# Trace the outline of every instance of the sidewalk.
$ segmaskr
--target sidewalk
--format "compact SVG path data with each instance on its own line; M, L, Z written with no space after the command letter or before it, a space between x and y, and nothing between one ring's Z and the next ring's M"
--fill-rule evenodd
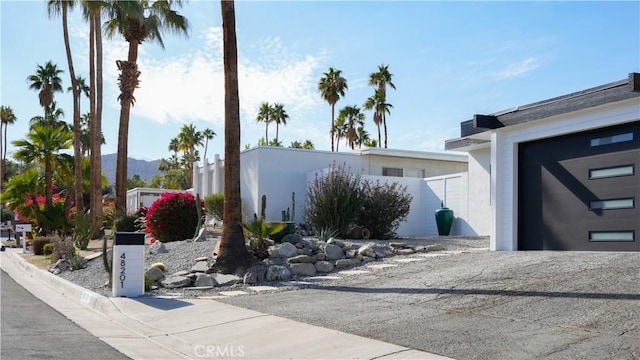
M148 297L130 298L108 298L87 290L59 277L35 267L24 260L20 254L22 249L7 249L0 256L0 267L27 290L100 339L133 359L223 359L235 358L258 359L425 359L442 360L448 358L346 333L310 325L210 300L182 300Z

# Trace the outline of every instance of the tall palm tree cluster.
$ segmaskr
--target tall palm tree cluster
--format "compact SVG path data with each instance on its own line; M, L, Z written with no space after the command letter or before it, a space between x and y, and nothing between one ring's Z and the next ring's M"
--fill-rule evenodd
M213 139L217 134L212 130L208 128L198 132L193 124L185 124L178 135L170 140L168 150L174 153L168 158L162 159L158 165L158 170L169 177L165 179L165 184L171 184L166 188L189 188L193 186L193 164L201 159L197 147L204 146L204 153L203 157L205 160L209 141ZM178 157L178 152L182 152L182 156ZM176 175L175 171L180 171ZM180 185L184 183L184 187Z
M101 160L101 146L104 142L101 117L102 111L103 81L102 38L103 30L109 39L119 33L130 44L127 59L116 61L120 74L117 80L121 91L118 98L121 108L119 124L116 178L116 211L123 213L126 209L127 156L130 109L135 100L134 91L139 85L141 73L137 67L138 48L145 41L157 42L164 49L163 32L188 35L189 21L175 10L185 3L180 0L91 0L47 0L47 9L50 17L61 16L65 47L71 83L69 90L73 95L73 123L72 130L60 119L65 113L55 105L54 94L63 90L60 75L64 72L50 61L36 69L36 73L28 77L29 87L38 91L38 100L43 109L43 116L32 117L30 132L25 139L13 143L18 149L14 155L16 159L31 163L42 162L45 182L44 190L46 203L50 205L51 185L51 172L54 168L52 154L72 146L74 150L70 172L73 180L67 183L74 184L75 204L78 212L84 211L83 183L87 183L84 172L83 157L88 154L90 161L90 203L92 223L99 225L102 221L102 194L103 180ZM88 87L84 78L76 75L69 39L67 19L69 11L77 6L81 7L84 18L89 25L89 68ZM0 142L1 159L6 161L6 127L16 121L11 108L2 106L2 118L4 149ZM89 96L89 113L83 116L80 111L80 100L82 93ZM37 152L44 152L36 157Z
M281 125L286 126L289 116L284 108L284 104L280 103L269 104L268 102L263 102L260 107L256 118L257 122L265 122L265 134L264 143L260 142L261 145L283 146L279 140L279 126ZM270 123L275 123L276 127L276 136L271 142L269 141L268 130Z
M381 126L384 130L384 147L387 148L387 129L386 118L393 106L387 102L386 92L387 86L396 89L392 81L393 74L390 73L388 65L378 65L378 71L370 74L368 84L374 87L374 94L365 100L363 106L364 110L372 110L373 120L378 130L378 141L370 139L370 135L364 128L365 116L357 105L346 106L340 110L336 120L335 115L335 105L348 89L347 81L342 75L342 71L331 67L322 75L318 85L318 90L323 98L331 107L331 126L330 131L332 151L338 151L340 140L344 138L348 146L354 149L357 145L360 149L363 145L371 147L382 147Z

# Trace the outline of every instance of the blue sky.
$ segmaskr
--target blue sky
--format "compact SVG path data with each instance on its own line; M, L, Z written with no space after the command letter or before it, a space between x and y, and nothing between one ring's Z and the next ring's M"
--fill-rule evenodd
M255 145L264 134L264 125L256 123L256 113L261 102L283 102L290 117L287 127L280 127L280 138L286 147L293 141L311 139L317 149L330 150L330 108L317 91L317 81L330 66L342 70L350 90L336 105L337 110L348 105L361 105L374 91L367 83L368 76L380 64L389 64L397 90L388 92L388 100L394 107L388 119L389 148L443 152L445 139L459 137L459 124L477 113L490 113L622 79L630 72L640 72L640 2L543 2L319 1L236 1L236 12L240 70L241 144ZM141 159L156 159L169 156L167 145L183 124L193 123L197 129L212 128L218 135L209 143L208 157L223 152L223 85L220 5L218 1L190 1L180 12L191 21L190 38L164 35L166 50L154 43L142 43L138 62L142 75L130 121L129 156ZM35 72L36 65L51 60L64 70L63 88L70 86L60 18L48 19L44 1L0 1L1 31L0 103L13 108L19 122L9 128L9 141L25 137L31 117L42 114L36 92L28 89L27 77ZM102 151L103 155L116 152L119 113L116 59L126 59L127 43L119 36L105 42L103 131L107 142ZM79 9L70 16L71 43L77 74L88 76L88 25L83 22ZM65 120L72 123L72 96L67 92L55 94L57 103L66 113ZM366 130L375 135L371 112L367 112ZM83 99L82 112L88 110L88 101ZM272 125L269 138L276 136Z

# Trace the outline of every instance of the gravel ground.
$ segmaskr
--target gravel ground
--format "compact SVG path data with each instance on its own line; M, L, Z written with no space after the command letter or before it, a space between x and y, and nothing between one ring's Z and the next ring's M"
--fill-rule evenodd
M145 255L145 269L149 268L153 263L162 262L165 266L167 275L183 270L188 270L193 266L195 258L202 257L212 258L212 252L218 239L209 237L207 241L200 242L182 241L165 243L168 252L161 254L150 254L146 250ZM59 276L92 291L105 296L111 296L111 289L104 286L107 279L107 274L104 269L101 256L88 262L87 268L75 271L65 272ZM429 245L438 244L442 245L448 250L452 251L476 248L486 248L490 245L487 237L429 237L427 238L414 238L396 239L391 241L406 243L410 245ZM217 295L220 291L242 290L247 287L243 284L237 284L232 286L218 287L208 290L165 289L161 288L151 291L148 295L163 296L178 296L182 298L194 298ZM390 240L347 240L346 242L361 244L373 242L380 244L388 244ZM279 283L266 283L261 285L279 286L286 290L294 290L300 288ZM148 248L149 244L144 246Z

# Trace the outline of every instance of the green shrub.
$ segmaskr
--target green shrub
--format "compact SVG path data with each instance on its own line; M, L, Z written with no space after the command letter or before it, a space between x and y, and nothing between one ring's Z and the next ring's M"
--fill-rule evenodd
M402 221L405 221L410 209L410 204L413 199L411 195L407 193L407 188L395 182L382 184L378 181L374 182L365 180L362 184L362 191L363 195L362 204L356 220L357 224L369 230L372 238L381 239L390 239L396 237L396 231Z
M78 255L74 255L69 262L70 262L71 268L72 272L73 271L86 268L87 266L87 260L83 257Z
M49 256L53 253L54 247L55 246L53 243L49 242L50 243L46 243L43 247L42 255Z
M199 221L198 216L195 197L191 193L185 192L172 192L164 194L149 207L146 219L146 231L152 235L157 241L166 242L188 239L192 238L195 232ZM202 200L200 206L203 207Z
M315 179L309 186L306 196L306 203L303 211L303 215L306 222L310 223L313 228L318 229L328 228L335 229L340 237L346 237L349 230L354 224L362 202L362 192L360 188L360 176L349 172L344 166L337 166L333 164L326 175L322 176L316 175Z
M137 215L125 214L115 216L114 221L114 227L115 231L120 232L136 232L136 227Z
M68 260L70 261L76 254L76 249L71 238L62 238L56 235L50 238L53 244L53 250L50 256L52 263L60 259Z
M50 239L46 237L38 236L33 239L32 243L32 247L34 255L45 255L44 253L44 249L45 245L50 244L51 240Z
M216 193L205 196L204 200L205 206L207 213L215 217L217 220L222 221L223 219L224 197L224 193Z
M13 212L3 207L3 208L0 209L0 222L4 223L8 221L14 221L14 217Z

